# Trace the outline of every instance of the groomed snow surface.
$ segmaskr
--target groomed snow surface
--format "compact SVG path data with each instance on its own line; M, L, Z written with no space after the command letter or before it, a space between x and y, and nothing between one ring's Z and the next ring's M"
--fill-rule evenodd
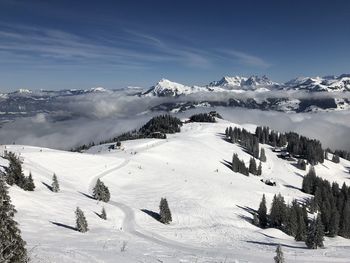
M36 186L35 192L26 192L15 186L9 188L13 203L18 211L16 215L33 262L170 262L272 262L277 244L281 244L287 262L349 262L350 241L342 238L326 238L325 249L307 250L303 242L295 242L293 238L276 229L261 229L251 224L251 215L248 209L257 209L264 192L269 205L274 194L281 193L289 203L294 198L302 199L308 196L299 191L305 171L298 170L292 163L278 158L269 145L261 145L266 149L267 162L263 164L263 177L247 176L233 172L225 165L225 161L231 161L233 151L248 163L250 156L239 147L223 140L223 132L228 125L235 126L225 121L220 121L214 124L198 123L184 124L181 133L168 136L167 140L147 139L123 142L122 149L108 151L108 145L96 146L84 154L59 151L49 149L25 146L11 145L6 146L8 150L19 153L24 162L23 167L27 176L31 170ZM350 185L349 174L346 167L350 167L350 162L341 159L339 165L328 161L316 167L317 175L333 181ZM108 186L111 193L111 200L108 204L88 198L98 177ZM159 211L159 203L162 196L167 198L172 214L173 222L169 225L163 225L149 215ZM80 233L72 229L75 225L75 210L78 205L84 211L89 225L89 233ZM51 185L53 172L57 175L61 190L58 194L51 192L45 184ZM277 186L268 186L260 182L261 178L271 178L277 181ZM108 220L104 221L96 215L101 212L102 206L106 209ZM250 124L242 127L253 131L256 127Z

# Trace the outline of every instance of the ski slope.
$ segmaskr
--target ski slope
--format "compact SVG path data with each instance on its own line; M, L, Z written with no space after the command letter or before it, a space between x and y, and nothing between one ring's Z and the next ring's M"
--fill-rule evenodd
M238 146L224 141L222 133L226 127L236 125L220 119L218 123L191 123L183 125L181 133L168 136L167 140L155 139L144 139L122 142L122 149L108 150L108 144L96 146L82 154L28 146L7 145L5 150L16 152L22 158L25 175L32 173L36 188L34 192L26 192L15 186L10 188L10 194L18 212L16 217L21 229L33 262L239 262L272 262L277 244L281 244L287 262L349 262L350 241L339 237L325 239L325 249L307 250L303 242L298 242L277 229L261 229L251 224L252 217L248 210L257 209L263 194L265 194L269 205L275 193L281 193L287 202L291 202L294 198L302 199L308 196L299 190L305 173L297 168L290 162L278 158L269 145L262 145L266 150L267 162L263 164L263 175L259 177L234 173L225 165L225 161L231 161L234 151L248 163L251 157ZM316 166L316 174L330 181L350 184L349 173L350 162L342 159L338 165L329 161ZM163 225L150 216L151 212L157 212L161 197L167 198L172 214L173 222L169 225ZM107 204L90 198L95 183L99 178L108 186L111 193L111 201ZM84 211L89 225L89 232L83 234L73 230L75 223L74 211L78 205ZM58 193L52 193L45 184L50 185L53 173L57 175L62 190ZM268 186L261 182L261 178L276 180L277 186ZM106 209L108 220L104 221L96 215L101 212L102 206ZM241 126L254 132L255 125L248 124ZM6 165L6 161L2 159L0 165ZM122 252L123 242L127 247ZM4 150L5 146L1 146L0 151Z

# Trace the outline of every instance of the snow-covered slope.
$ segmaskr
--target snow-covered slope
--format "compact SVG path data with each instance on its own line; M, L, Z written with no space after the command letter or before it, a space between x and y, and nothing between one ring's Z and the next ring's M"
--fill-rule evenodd
M272 262L277 243L282 245L287 262L348 262L350 241L342 238L326 238L326 248L321 250L307 250L304 243L297 242L277 229L260 229L251 224L251 215L248 210L257 208L264 193L269 204L274 194L282 193L288 203L294 198L302 199L307 196L299 190L305 171L298 170L292 163L279 159L269 146L262 145L266 150L267 162L263 164L263 179L273 178L277 183L276 187L267 186L260 181L261 177L246 176L233 172L225 165L225 161L230 161L234 151L248 163L250 156L238 146L226 142L221 135L226 127L233 124L221 120L216 124L202 123L192 123L183 125L181 133L169 135L167 140L153 139L145 139L122 142L122 149L108 151L108 145L95 146L84 154L52 150L26 146L8 145L7 149L21 155L26 176L31 170L36 186L35 192L25 192L14 186L10 189L11 197L18 212L16 216L34 262L200 262ZM329 161L316 167L317 174L331 181L350 183L347 169L350 165L349 161L342 160L338 165ZM167 197L174 221L169 225L162 225L152 217L152 212L158 212L158 207L161 197ZM105 183L111 192L111 201L107 204L88 198L98 177ZM84 234L71 230L75 223L74 210L78 206L85 212L89 225L90 231ZM57 174L61 189L60 193L52 193L44 184L50 184L53 173ZM100 212L103 206L107 209L108 221L101 220L96 214ZM256 126L248 124L244 128L254 130ZM121 251L124 241L127 245L125 251Z

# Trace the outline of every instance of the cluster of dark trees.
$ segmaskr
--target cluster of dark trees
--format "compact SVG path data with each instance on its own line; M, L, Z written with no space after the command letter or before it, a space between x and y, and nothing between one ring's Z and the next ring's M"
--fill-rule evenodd
M327 152L328 150L331 154L332 153L337 156L347 160L350 160L350 152L343 150L335 150L333 153L332 151L328 149Z
M237 153L234 153L232 159L232 169L235 173L236 172L243 174L247 176L249 176L249 168L247 167L246 166L244 161L239 159L239 158Z
M147 137L152 137L152 134L156 132L162 133L164 134L168 133L170 134L180 132L180 128L182 124L181 120L176 117L166 114L168 115L162 115L154 117L143 126L139 129L139 133L140 133Z
M310 164L314 165L318 163L323 163L324 159L324 150L322 149L322 145L320 141L314 139L310 139L304 136L302 136L294 132L283 133L279 133L272 130L268 127L257 127L255 133L258 138L260 143L268 144L274 147L287 147L286 149L290 154L306 159Z
M216 122L216 121L215 117L208 113L201 113L193 115L188 119L192 122L207 122L212 123Z
M0 176L0 262L9 262L24 263L29 262L28 254L25 246L26 242L21 238L21 233L18 227L18 223L14 220L14 216L16 212L15 207L11 204L11 200L8 192L8 188L2 176Z
M232 127L228 127L225 131L226 138L233 143L237 143L239 144L246 149L246 151L254 157L259 159L259 141L257 137L253 134L243 128L243 129L236 127L235 126L232 130Z
M294 132L288 132L290 133L286 133L288 145L287 146L287 151L291 154L302 158L307 160L311 165L315 165L318 163L323 163L324 161L324 150L322 149L322 145L320 141L314 139L310 139L304 136L300 136L300 135Z
M302 191L306 193L314 195L314 197L310 200L308 204L311 212L319 212L321 221L326 235L333 237L337 235L341 236L345 238L350 238L350 188L344 183L340 189L339 186L336 182L331 183L328 181L316 176L315 170L312 167L304 178L302 185Z
M225 131L226 138L233 143L238 143L246 149L248 153L249 153L256 158L259 158L259 143L266 144L276 147L285 147L285 150L294 156L305 160L312 165L324 162L324 159L328 159L328 152L333 154L332 161L339 164L339 157L350 160L350 152L339 150L332 151L329 149L323 150L321 142L315 139L311 139L294 132L282 133L272 130L268 127L263 127L259 126L256 129L254 134L244 129L228 127ZM303 163L299 163L302 170L304 166Z
M12 152L8 152L3 157L9 161L9 166L5 167L4 166L4 171L3 175L6 181L10 186L14 185L14 184L27 191L34 191L35 187L35 185L31 174L31 172L27 178L23 173L21 160Z
M259 176L262 175L262 165L260 160L258 167L255 160L256 159L252 157L251 159L250 157L249 169L249 173L251 173L251 174Z
M282 195L279 194L274 196L269 215L267 212L265 195L264 194L258 210L257 214L254 218L254 223L263 228L270 227L277 228L294 237L296 241L305 241L306 245L310 248L316 249L318 247L323 247L324 234L322 222L319 216L309 221L305 204L301 205L294 199L291 205L287 205Z
M246 167L245 162L242 160L240 160L237 153L234 153L233 156L232 160L232 164L231 169L235 172L236 172L249 176L249 173L259 176L262 174L262 165L260 161L258 167L254 157L251 158L249 163L249 167Z
M179 132L182 125L181 120L176 117L166 114L164 115L161 115L154 117L150 120L138 130L134 130L123 133L113 138L99 142L99 144L114 143L122 142L120 141L133 140L147 138L152 138L167 139L166 134L171 134ZM84 145L73 148L71 151L80 152L86 150L95 145L93 142L87 145Z
M108 187L99 179L98 179L94 188L93 189L93 196L95 199L100 201L107 202L110 200L110 193Z

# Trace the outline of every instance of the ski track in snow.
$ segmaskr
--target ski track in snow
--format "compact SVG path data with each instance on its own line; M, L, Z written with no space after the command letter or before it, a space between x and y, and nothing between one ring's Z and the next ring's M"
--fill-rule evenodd
M185 252L189 256L194 256L201 255L216 258L221 257L230 258L242 263L247 262L251 262L256 260L256 255L251 253L250 251L237 253L238 252L228 249L223 249L200 247L194 246L190 244L178 242L141 228L136 222L134 209L124 203L111 200L107 203L119 209L124 213L124 217L122 225L122 230L128 233L140 238L174 250ZM132 158L132 156L128 156L122 163L103 172L94 177L90 182L89 187L89 193L92 194L92 190L98 179L101 179L106 176L117 170L127 166ZM160 142L154 143L150 146L146 146L142 149L138 149L138 153L144 152L152 148L160 146L168 141L162 141ZM306 258L298 256L298 260L294 260L293 262L305 262ZM271 255L263 254L258 257L262 257L267 260L271 259ZM317 261L319 262L329 262L329 259L325 258ZM337 259L332 262L348 262L341 259ZM289 166L284 164L286 169L290 170ZM270 171L267 175L271 175ZM273 167L272 165L271 170L272 171Z

